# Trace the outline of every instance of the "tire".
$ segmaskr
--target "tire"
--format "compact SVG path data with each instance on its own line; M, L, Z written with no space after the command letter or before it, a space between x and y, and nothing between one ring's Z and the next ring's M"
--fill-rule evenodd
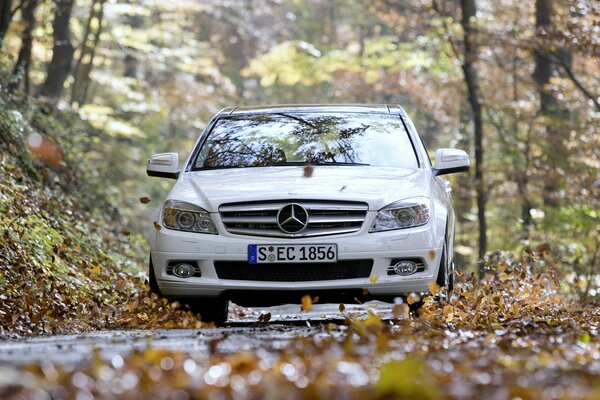
M444 244L442 255L442 259L441 259L437 277L436 282L440 287L447 287L449 294L454 288L454 266L453 261L449 266L447 261L448 257L447 250L447 246L448 245ZM447 268L450 266L450 270Z
M150 256L149 265L149 270L148 274L149 278L149 284L150 292L158 295L161 296L160 288L159 288L156 277L154 272L153 265L151 257Z
M228 316L229 301L222 299L200 298L192 301L190 300L187 302L192 312L199 314L202 321L207 322L222 323L226 321Z

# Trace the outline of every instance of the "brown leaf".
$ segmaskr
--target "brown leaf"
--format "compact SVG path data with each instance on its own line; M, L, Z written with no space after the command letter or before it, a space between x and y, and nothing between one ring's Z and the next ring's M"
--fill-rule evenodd
M404 319L408 318L410 309L408 305L404 303L400 304L395 304L392 309L392 314L393 318L398 319Z
M269 313L264 313L266 314L261 314L258 319L259 322L269 322L271 318L271 314Z
M115 285L115 289L119 292L121 292L125 290L126 285L126 281L122 279L121 279L117 281Z
M139 200L142 204L146 204L152 201L151 200L149 197L145 196L141 197L140 196Z
M312 176L314 171L314 168L309 164L304 167L304 177L308 178Z

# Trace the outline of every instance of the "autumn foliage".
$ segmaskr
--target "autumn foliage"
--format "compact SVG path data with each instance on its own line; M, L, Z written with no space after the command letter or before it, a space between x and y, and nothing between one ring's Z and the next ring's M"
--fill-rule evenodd
M126 356L104 357L98 350L89 361L75 370L59 365L33 365L17 371L0 368L0 373L15 380L3 388L0 379L0 395L33 395L40 390L72 397L85 393L101 398L144 398L148 396L192 398L228 397L241 398L278 398L291 396L300 399L323 398L419 398L423 399L454 398L472 399L504 394L501 398L597 398L600 379L596 371L600 349L597 338L600 315L596 307L584 307L566 300L561 294L553 271L552 260L530 252L517 257L507 255L487 265L489 274L481 283L471 276L461 275L455 292L449 296L441 287L437 297L426 296L419 307L406 307L407 313L396 313L405 309L403 302L395 305L395 318L383 321L376 308L370 309L367 318L359 318L340 305L340 324L317 325L311 335L291 337L285 347L267 346L259 351L232 352L221 346L228 336L212 342L208 354L152 348L135 351ZM172 311L166 307L153 309L154 315L169 315ZM140 309L129 306L124 312L132 316ZM263 325L266 330L282 330L280 325Z

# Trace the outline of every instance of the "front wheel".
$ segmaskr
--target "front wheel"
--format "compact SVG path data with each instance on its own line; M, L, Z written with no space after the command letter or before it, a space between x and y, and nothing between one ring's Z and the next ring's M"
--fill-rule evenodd
M226 321L228 316L229 301L222 299L200 298L199 299L191 300L187 302L192 312L199 314L202 321L205 322L210 322L221 323Z
M160 291L154 271L153 265L151 257L150 256L149 263L149 270L148 274L149 278L149 284L150 292L156 294L160 296L161 295Z
M449 293L453 290L454 286L454 263L448 263L447 245L444 245L441 258L440 265L436 282L440 287L447 287Z

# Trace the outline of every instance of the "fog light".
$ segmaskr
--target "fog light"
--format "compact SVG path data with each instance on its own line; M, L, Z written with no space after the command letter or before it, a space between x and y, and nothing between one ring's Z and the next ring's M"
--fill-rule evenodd
M417 270L417 264L411 261L408 261L404 260L397 263L393 266L394 272L399 275L410 275L416 272Z
M179 263L174 266L172 270L173 274L174 275L180 278L187 278L192 277L195 273L195 268L193 265L186 263Z

